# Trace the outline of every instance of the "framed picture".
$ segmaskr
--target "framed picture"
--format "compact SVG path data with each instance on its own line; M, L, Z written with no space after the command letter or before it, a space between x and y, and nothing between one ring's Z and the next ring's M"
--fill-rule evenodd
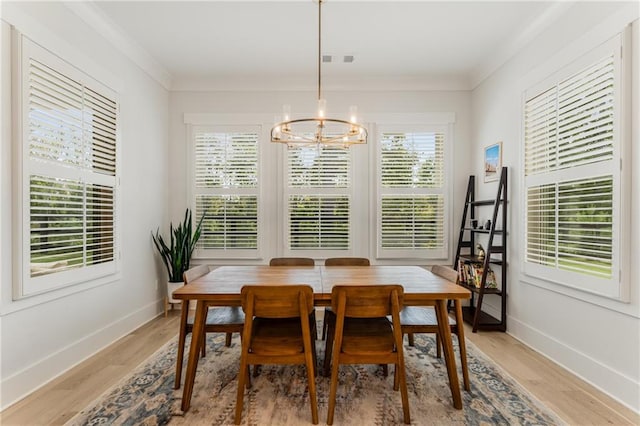
M494 144L487 146L484 151L484 182L489 182L498 180L500 172L502 165L502 141Z

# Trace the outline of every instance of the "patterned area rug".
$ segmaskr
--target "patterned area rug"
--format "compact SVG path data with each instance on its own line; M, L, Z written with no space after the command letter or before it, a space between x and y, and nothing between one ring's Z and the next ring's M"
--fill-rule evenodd
M173 390L177 337L160 349L131 374L68 422L68 426L102 424L125 425L233 425L239 360L239 338L235 336L231 348L224 347L224 335L208 334L207 356L200 359L190 410L184 414L180 409L182 390ZM453 409L444 360L435 357L435 341L431 335L416 335L415 347L405 346L407 377L412 425L540 425L563 424L555 414L538 402L468 341L467 345L471 392L462 391L464 409ZM253 387L245 392L242 425L289 425L312 424L304 366L262 366L258 377L252 378ZM402 405L399 391L394 393L392 368L385 379L379 366L341 366L334 425L385 425L402 424ZM326 422L330 379L319 376L317 380L320 425ZM324 356L324 342L317 341L319 364Z

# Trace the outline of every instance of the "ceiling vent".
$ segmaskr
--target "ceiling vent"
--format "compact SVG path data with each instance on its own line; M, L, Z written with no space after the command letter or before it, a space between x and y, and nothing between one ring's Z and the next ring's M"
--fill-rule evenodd
M354 56L352 55L336 55L324 54L326 55L322 55L322 62L325 63L331 63L335 61L333 60L335 57L336 61L335 62L340 62L340 58L342 58L342 63L353 63L354 61Z

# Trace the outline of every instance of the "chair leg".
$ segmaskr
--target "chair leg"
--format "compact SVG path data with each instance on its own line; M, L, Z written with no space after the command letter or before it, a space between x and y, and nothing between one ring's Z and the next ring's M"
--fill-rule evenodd
M230 347L231 345L232 337L232 333L228 332L226 334L225 341L225 345L226 347Z
M251 372L250 367L251 366L247 365L246 372L247 372L246 389L251 389L252 385Z
M381 365L383 372L383 377L388 377L388 365L386 364L381 364Z
M325 310L324 315L323 321L323 325L322 340L325 340L327 337L329 332L334 328L335 328L335 322L336 318L335 313L331 310Z
M253 370L253 377L258 377L258 376L260 373L262 367L260 366L262 365L254 365Z
M398 391L399 389L399 383L398 366L396 363L394 366L394 384L393 389L394 391Z
M317 371L316 367L316 363L315 350L312 349L312 353L307 352L305 356L307 373L309 394L313 424L318 424L318 414L317 399L315 378ZM315 346L315 339L310 343Z
M399 357L398 363L395 367L399 381L399 385L401 394L403 410L404 422L406 424L410 424L410 413L408 395L404 362L403 357Z
M206 344L206 330L203 334L201 341L201 357L203 357L203 359L206 355L206 348L205 350Z
M245 384L249 367L247 363L247 357L243 350L240 364L238 380L238 387L236 404L235 417L235 424L239 425L241 421L243 405L243 400L245 388Z
M334 338L334 332L333 328L329 330L326 336L325 351L325 355L323 369L323 377L329 377L331 370L331 360L333 348Z
M408 345L413 347L414 345L414 335L413 333L409 333L407 334L408 338Z
M441 358L442 354L442 344L440 336L438 333L435 333L436 341L436 346L437 358Z
M327 425L332 425L334 416L337 389L338 381L338 377L339 365L337 361L332 364L331 372L330 391L328 404Z

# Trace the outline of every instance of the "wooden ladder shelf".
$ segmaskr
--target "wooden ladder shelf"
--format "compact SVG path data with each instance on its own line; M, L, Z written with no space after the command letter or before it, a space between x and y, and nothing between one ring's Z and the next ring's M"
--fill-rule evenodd
M472 331L483 330L493 330L506 331L507 262L507 177L508 173L507 167L502 167L495 199L475 201L475 176L471 175L468 184L454 263L453 267L460 273L458 283L471 291L470 307L463 307L464 320L472 325ZM500 304L500 312L496 318L481 309L486 295L499 298ZM487 228L483 223L478 223L476 227L472 226L473 221L477 221L477 212L483 207L492 207L490 224ZM487 279L495 277L495 272L499 272L499 279L495 288L487 287ZM484 256L478 256L476 244L480 240L486 243ZM496 271L491 270L491 266L495 267Z

